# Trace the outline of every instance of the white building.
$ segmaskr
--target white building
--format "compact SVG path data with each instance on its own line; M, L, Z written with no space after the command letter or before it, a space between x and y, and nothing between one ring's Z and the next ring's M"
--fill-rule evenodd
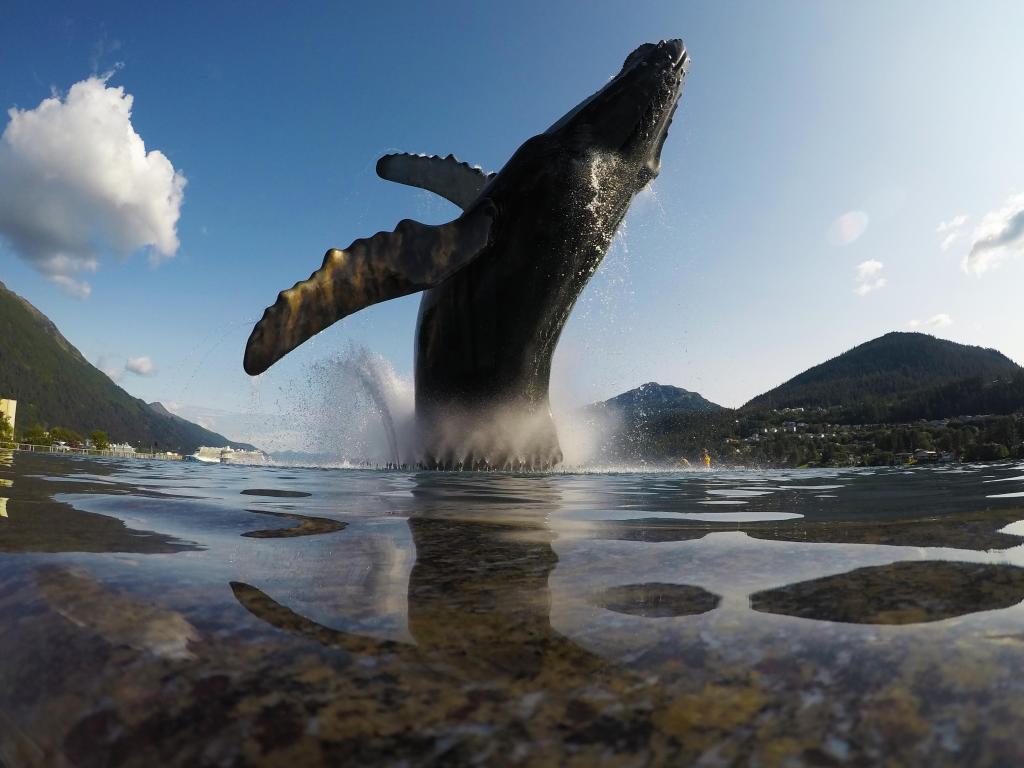
M15 427L15 422L17 406L17 400L0 398L0 413L6 416L10 423L12 434Z

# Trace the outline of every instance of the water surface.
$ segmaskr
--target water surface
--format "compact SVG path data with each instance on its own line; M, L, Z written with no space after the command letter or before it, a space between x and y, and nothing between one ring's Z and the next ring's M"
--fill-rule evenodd
M888 470L537 475L396 473L79 459L0 454L0 766L459 764L842 764L1022 764L1024 681L1015 673L1024 661L1024 466L1013 464Z

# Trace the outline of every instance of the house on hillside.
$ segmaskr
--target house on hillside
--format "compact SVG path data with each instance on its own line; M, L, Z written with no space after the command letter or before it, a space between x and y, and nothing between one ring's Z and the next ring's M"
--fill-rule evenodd
M17 400L0 398L0 413L7 417L10 423L11 432L13 437L15 426L15 421L17 406Z

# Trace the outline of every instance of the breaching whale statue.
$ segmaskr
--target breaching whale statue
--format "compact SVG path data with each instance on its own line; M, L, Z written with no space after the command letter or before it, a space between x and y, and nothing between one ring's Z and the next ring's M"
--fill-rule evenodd
M405 219L393 230L327 252L321 267L306 280L281 293L254 328L245 349L244 369L253 376L263 372L280 358L334 322L375 303L423 290L416 337L415 390L418 449L416 463L428 468L549 468L563 460L549 405L550 364L559 336L576 300L601 261L634 196L659 173L661 151L678 101L689 60L682 42L674 40L642 45L629 55L617 76L545 131L523 143L498 174L487 174L455 159L399 154L382 157L376 167L381 178L436 192L464 210L461 217L436 227Z

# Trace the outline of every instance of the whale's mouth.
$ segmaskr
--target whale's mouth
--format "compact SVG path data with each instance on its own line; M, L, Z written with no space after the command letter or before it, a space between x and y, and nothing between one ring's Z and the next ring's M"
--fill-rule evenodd
M656 61L652 64L658 69L653 81L653 93L634 129L624 145L625 154L633 154L630 150L643 152L642 183L646 183L658 175L661 167L660 156L678 105L683 83L690 60L682 40L663 41L656 50Z
M675 39L641 45L627 57L619 73L602 88L571 111L547 130L548 134L558 134L587 148L599 147L635 164L641 187L660 172L660 155L678 103L690 59L682 41Z

